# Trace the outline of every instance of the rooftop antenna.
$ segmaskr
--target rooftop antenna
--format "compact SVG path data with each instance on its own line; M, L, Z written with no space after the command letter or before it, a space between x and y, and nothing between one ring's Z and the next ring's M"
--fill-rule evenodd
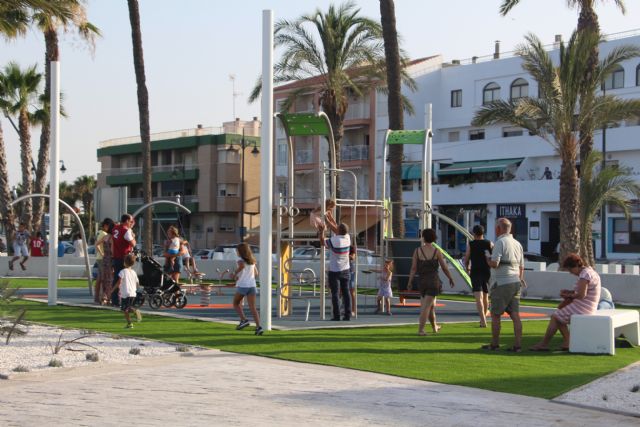
M236 93L235 84L236 76L235 74L231 74L230 73L229 78L231 80L232 84L233 110L233 120L237 119L236 118L236 111L235 106L236 98L243 93L237 92Z

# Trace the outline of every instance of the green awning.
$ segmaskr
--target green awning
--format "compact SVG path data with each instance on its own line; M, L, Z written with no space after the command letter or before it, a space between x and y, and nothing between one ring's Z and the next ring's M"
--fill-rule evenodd
M390 131L386 141L388 145L408 144L423 145L425 144L426 134L426 130L396 130L394 131Z
M466 174L496 172L504 172L505 169L512 165L522 162L523 158L512 158L510 159L489 160L466 162L457 162L442 168L438 172L438 176L462 175Z
M413 163L415 164L406 164L402 165L402 180L415 180L422 179L422 169L421 164Z

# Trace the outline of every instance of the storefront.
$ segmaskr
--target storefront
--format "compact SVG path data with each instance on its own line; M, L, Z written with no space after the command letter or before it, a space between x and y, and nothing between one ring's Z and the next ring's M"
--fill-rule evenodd
M528 222L526 214L526 204L498 204L496 207L496 218L508 218L512 223L512 233L516 239L522 244L524 251L528 250L528 242L529 238L528 229Z

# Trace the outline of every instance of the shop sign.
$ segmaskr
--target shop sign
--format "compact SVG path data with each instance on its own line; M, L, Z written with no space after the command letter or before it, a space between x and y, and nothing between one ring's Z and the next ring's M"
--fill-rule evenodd
M511 219L526 218L526 204L505 204L503 205L497 205L497 218L507 218Z

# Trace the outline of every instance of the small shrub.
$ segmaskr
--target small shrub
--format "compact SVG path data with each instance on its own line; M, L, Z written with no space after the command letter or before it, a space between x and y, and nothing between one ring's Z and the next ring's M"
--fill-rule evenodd
M638 392L639 390L640 392L640 385L634 385L631 389L630 391L634 393Z
M188 346L184 345L179 345L181 346L177 346L176 349L177 352L189 352L190 350L190 348Z
M100 361L99 360L99 356L98 353L89 353L85 355L87 361L96 362Z
M62 361L58 359L52 358L49 362L48 366L51 367L63 367L63 363Z
M22 365L19 365L12 369L13 372L28 372L31 370L27 367Z
M140 348L133 347L129 350L129 354L134 355L139 355L141 352Z

